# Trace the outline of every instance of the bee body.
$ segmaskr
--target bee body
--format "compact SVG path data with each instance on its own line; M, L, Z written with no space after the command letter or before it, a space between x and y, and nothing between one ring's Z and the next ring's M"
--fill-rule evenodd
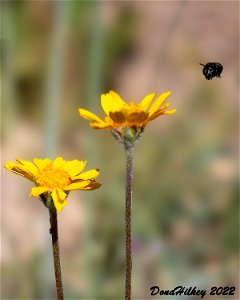
M216 62L212 63L208 63L204 65L205 64L200 63L200 65L204 66L203 70L203 74L207 80L210 80L215 77L222 77L219 75L221 75L223 68L223 66L219 63Z

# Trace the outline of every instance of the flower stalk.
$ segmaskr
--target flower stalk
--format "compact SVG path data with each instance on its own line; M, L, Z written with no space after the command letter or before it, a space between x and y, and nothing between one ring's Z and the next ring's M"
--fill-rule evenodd
M117 142L124 145L126 157L126 188L125 203L126 207L125 212L126 256L125 271L126 278L125 285L125 300L131 300L131 281L132 265L131 228L132 191L133 179L133 161L134 145L138 142L142 135L147 124L158 117L164 115L170 115L176 112L176 109L168 110L170 103L164 103L172 93L169 91L162 94L152 103L152 102L156 95L155 93L147 94L140 103L136 104L132 101L128 103L121 98L117 93L111 90L109 93L101 95L101 105L106 116L102 119L90 111L82 108L79 109L79 113L81 117L90 121L90 126L95 129L109 129Z
M58 236L58 228L57 215L57 211L51 198L52 197L48 197L47 202L49 211L50 221L50 225L51 225L50 229L50 233L52 237L52 248L53 252L54 268L56 285L57 293L58 300L64 300L64 296L63 289L61 272L60 257L59 249Z
M62 157L58 157L52 161L48 158L43 159L35 158L33 163L18 158L16 163L10 161L5 164L5 168L14 173L20 175L33 182L36 186L31 189L30 196L39 197L44 206L48 208L50 219L50 233L52 236L52 246L57 295L58 300L64 300L64 297L62 281L59 249L58 238L58 230L57 211L61 211L67 203L66 199L68 196L71 190L84 190L88 191L97 189L102 185L94 180L99 174L99 169L94 169L84 172L82 172L86 165L87 161L71 160L73 161L65 161Z
M133 174L133 164L134 146L132 145L130 146L126 144L124 144L125 145L126 163L126 183L125 206L125 235L126 243L125 247L126 254L125 273L126 277L125 280L125 300L130 300L131 298L131 284L132 262L132 257L131 234L131 218L132 200L132 196Z
M142 134L144 129L144 127L135 128L131 127L124 127L122 131L120 131L115 129L111 131L113 135L117 142L124 145L126 160L126 172L125 195L125 300L131 300L131 285L132 263L132 250L131 239L132 241L131 234L131 221L132 199L133 175L133 166L134 150L134 146L138 141Z

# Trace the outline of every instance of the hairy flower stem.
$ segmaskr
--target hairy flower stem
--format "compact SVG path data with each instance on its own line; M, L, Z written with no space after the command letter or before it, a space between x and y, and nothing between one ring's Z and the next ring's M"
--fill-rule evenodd
M52 236L52 245L53 251L54 267L56 283L57 293L58 300L64 300L63 288L62 283L61 271L60 260L59 250L58 237L58 229L57 216L57 212L55 207L52 201L51 205L48 206L49 210L50 218L50 225L51 223L50 233Z
M125 200L126 200L125 220L125 224L126 246L126 254L125 273L126 277L125 286L125 300L130 300L131 298L131 282L132 262L131 253L132 249L131 244L131 215L132 199L132 195L133 173L133 157L134 149L133 145L129 146L130 145L125 144L126 162L126 196Z

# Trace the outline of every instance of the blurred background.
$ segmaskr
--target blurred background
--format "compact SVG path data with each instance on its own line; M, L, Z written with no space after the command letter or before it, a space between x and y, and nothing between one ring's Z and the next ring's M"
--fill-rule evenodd
M133 299L165 298L150 295L150 287L156 285L165 290L181 285L210 290L212 286L236 286L236 293L230 299L238 299L239 239L238 129L239 63L239 1L1 1L1 133L2 165L17 158L27 159L62 156L67 160L88 160L87 169L100 168L101 189L91 192L71 192L67 205L58 215L62 272L66 299L123 299L125 279L124 268L125 251L124 220L124 204L125 161L123 148L113 139L110 132L91 129L86 120L79 118L78 107L91 110L100 116L104 115L100 105L100 95L114 89L127 101L139 102L146 94L154 92L158 94L171 90L170 102L172 108L177 108L176 114L159 118L148 125L143 136L135 149L132 229L133 235ZM2 168L1 263L1 299L56 299L48 212L39 200L28 197L32 183ZM222 77L207 81L203 75L200 63L219 62L224 66ZM190 296L180 298L191 300Z

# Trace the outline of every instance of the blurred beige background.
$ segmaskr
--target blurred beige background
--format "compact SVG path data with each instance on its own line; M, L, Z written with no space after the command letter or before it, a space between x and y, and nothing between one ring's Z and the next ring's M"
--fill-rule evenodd
M102 188L90 193L72 192L68 199L68 204L59 215L59 232L63 280L66 299L124 299L124 177L125 171L124 150L115 141L109 132L90 129L87 121L80 118L77 109L83 107L103 116L100 104L100 94L114 89L126 100L139 102L147 93L171 91L170 105L177 108L176 114L159 118L148 125L142 138L135 148L132 228L133 232L133 299L166 299L162 297L150 297L150 286L157 285L166 290L180 285L193 286L210 291L211 286L238 286L239 224L238 143L239 49L239 1L102 1L96 2L74 1L1 1L1 130L2 165L17 158L31 160L36 157L51 157L62 156L67 160L77 159L88 160L87 169L100 167ZM48 212L39 200L27 197L32 184L2 168L1 189L2 208L1 223L1 299L55 299L55 292ZM201 63L220 62L224 69L221 77L208 81L203 76ZM238 290L230 299L238 299ZM204 299L214 299L206 295Z

